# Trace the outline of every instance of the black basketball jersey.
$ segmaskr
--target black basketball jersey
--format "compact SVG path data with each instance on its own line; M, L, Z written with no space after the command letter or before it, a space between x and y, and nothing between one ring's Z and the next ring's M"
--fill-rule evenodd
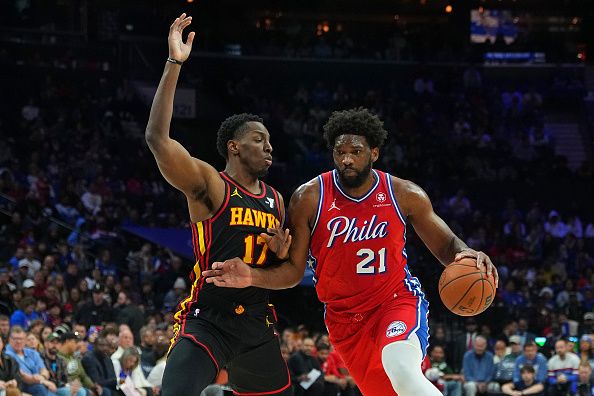
M225 183L225 197L222 205L211 218L191 225L193 246L196 262L191 274L192 288L189 296L180 303L179 310L175 316L178 321L187 313L192 311L201 298L247 305L267 302L269 291L261 288L251 287L239 289L219 287L205 282L205 278L201 275L202 271L211 268L211 263L239 257L251 267L266 267L278 262L276 255L271 252L260 235L268 228L277 227L282 220L279 196L275 189L260 180L261 192L257 195L250 193L225 173L221 172L221 176Z

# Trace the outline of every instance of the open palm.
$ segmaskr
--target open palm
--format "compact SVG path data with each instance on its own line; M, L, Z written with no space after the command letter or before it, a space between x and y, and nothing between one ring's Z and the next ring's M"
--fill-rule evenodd
M182 34L184 29L191 24L192 17L182 13L173 23L170 27L168 38L169 53L169 57L182 62L188 59L192 48L192 43L196 32L190 32L185 43L183 41Z

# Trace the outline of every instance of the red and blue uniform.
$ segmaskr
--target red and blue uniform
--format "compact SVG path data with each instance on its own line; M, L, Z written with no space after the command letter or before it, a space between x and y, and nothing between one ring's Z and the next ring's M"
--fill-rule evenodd
M313 228L308 263L316 271L314 280L319 299L326 305L325 319L331 342L344 360L347 368L365 395L396 395L384 370L381 359L382 349L391 342L408 339L413 333L418 336L424 357L428 342L428 303L424 297L419 280L411 275L407 265L406 238L406 220L397 203L390 175L381 171L371 170L376 182L365 195L359 198L349 196L340 185L337 170L318 175L320 194L316 218Z

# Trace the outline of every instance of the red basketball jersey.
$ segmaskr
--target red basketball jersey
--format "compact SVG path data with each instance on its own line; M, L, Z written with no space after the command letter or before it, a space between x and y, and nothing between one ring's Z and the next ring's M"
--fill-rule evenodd
M336 313L349 313L366 312L395 297L423 297L418 279L411 276L407 266L406 239L406 226L405 219L397 203L389 174L372 169L375 180L373 187L362 197L356 198L347 195L340 186L337 170L319 175L320 195L315 223L313 228L308 263L315 271L315 283L319 299L326 304L329 311Z

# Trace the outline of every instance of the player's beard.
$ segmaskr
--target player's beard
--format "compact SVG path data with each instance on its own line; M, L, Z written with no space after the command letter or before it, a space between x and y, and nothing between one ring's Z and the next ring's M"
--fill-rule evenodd
M357 188L363 185L369 176L371 171L372 165L371 161L360 171L355 170L357 169L351 168L346 168L342 170L338 170L339 176L340 181L343 186L349 188ZM348 176L344 174L347 169L352 170L356 172L356 176Z

